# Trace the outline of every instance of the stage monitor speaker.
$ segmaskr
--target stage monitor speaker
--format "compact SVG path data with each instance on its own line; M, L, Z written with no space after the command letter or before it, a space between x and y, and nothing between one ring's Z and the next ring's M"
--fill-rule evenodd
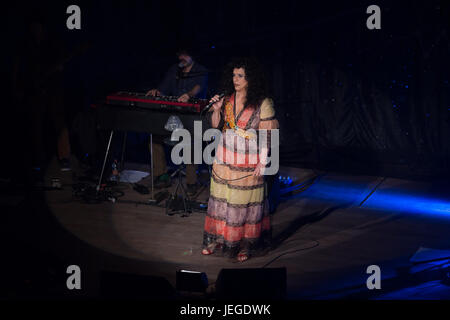
M100 274L100 290L101 298L112 299L145 299L168 300L173 300L176 296L176 291L165 278L152 276L120 273L105 271Z
M219 274L216 283L216 291L217 299L224 300L232 299L233 300L259 300L263 299L268 300L282 300L286 298L286 268L247 268L245 269L222 269Z
M178 270L176 273L176 288L178 291L201 292L205 292L208 286L208 282L207 275L203 272L192 271L186 270Z

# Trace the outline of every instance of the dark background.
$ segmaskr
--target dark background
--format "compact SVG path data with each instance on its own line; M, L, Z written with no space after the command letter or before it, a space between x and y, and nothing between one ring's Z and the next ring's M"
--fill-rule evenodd
M106 1L10 2L3 10L7 31L1 53L6 75L2 80L6 92L4 96L2 133L5 156L15 165L28 156L27 140L19 106L14 105L11 95L11 73L14 60L21 50L29 19L38 16L44 18L54 36L68 53L87 41L92 45L87 52L74 58L64 68L65 104L74 153L79 156L85 153L79 126L80 115L89 113L89 106L117 90L144 91L157 85L168 67L176 61L175 51L180 44L189 43L194 47L194 57L210 70L208 96L216 93L223 66L234 56L254 55L264 64L281 127L281 165L420 179L447 179L450 174L450 130L449 37L448 27L450 7L448 1L311 1L307 2L289 1L264 2L260 1L130 1L112 2ZM382 30L366 29L366 9L371 3L381 7ZM67 30L66 25L66 7L75 3L81 7L81 30ZM146 152L146 145L137 136L134 150ZM1 172L10 171L7 164Z

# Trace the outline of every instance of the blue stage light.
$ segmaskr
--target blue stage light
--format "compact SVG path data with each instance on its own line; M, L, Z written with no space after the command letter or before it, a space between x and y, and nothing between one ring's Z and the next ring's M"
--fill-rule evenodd
M411 194L396 192L378 191L365 203L364 207L376 209L395 211L402 212L425 214L433 214L444 215L450 217L450 201L448 200L438 199L430 197L418 195L411 195Z
M450 218L450 198L445 199L433 197L432 195L421 194L417 192L413 194L405 190L398 189L392 190L377 189L363 205L364 208L378 210L403 213L426 214L437 215ZM357 206L371 191L366 184L351 183L344 181L326 181L320 181L310 186L308 189L293 197L299 197L315 199L320 199L321 201L335 203L352 203Z

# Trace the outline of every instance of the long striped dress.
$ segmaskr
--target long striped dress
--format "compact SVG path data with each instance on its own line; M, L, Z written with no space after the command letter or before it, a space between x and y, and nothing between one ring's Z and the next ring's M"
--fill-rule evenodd
M254 177L253 173L259 159L258 152L260 146L256 143L255 136L247 135L248 139L242 139L242 134L251 133L253 128L257 134L260 129L269 130L278 128L278 122L275 118L275 113L272 100L267 98L263 100L260 106L246 106L236 118L234 114L233 96L226 98L221 116L225 120L222 132L222 137L216 151L216 157L213 164L208 210L205 219L203 243L204 248L214 249L219 244L222 249L221 253L233 257L240 252L245 252L248 256L257 254L269 245L271 236L271 223L267 198L265 195L264 176ZM230 130L230 127L238 130ZM241 139L236 138L241 135Z

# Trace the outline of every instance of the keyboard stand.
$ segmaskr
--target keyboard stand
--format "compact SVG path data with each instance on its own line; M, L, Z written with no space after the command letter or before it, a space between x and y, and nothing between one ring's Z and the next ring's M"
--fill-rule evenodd
M156 201L154 197L154 175L153 152L153 142L152 135L150 132L150 157L151 165L150 163L151 177L151 199L148 200L152 203ZM114 132L114 130L111 130L109 139L104 159L100 176L97 187L96 188L97 194L100 189L103 178L104 173L107 160L110 150L110 148ZM123 169L123 161L125 150L126 144L127 132L125 132L124 139L122 147L121 164L120 163L122 171Z
M111 130L109 140L107 147L107 149L105 155L101 172L98 184L96 188L97 193L99 192L101 185L101 184L103 177L104 172L107 159L109 153L110 147L112 140L114 132L114 130Z

